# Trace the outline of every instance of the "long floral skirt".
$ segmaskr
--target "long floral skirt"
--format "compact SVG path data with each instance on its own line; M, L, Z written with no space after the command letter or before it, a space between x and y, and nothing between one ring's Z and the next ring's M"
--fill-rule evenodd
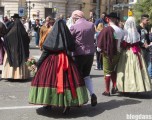
M46 105L50 105L60 107L75 106L79 106L88 102L88 96L84 81L80 75L72 59L68 59L69 63L69 65L68 70L63 72L63 76L59 76L62 77L63 77L63 91L62 93L58 93L57 83L58 85L57 78L58 60L58 55L50 55L44 60L37 72L33 80L32 81L30 90L29 95L29 103L34 104ZM71 79L69 79L69 74L71 77Z
M21 67L11 67L9 64L7 57L7 53L5 52L3 64L2 74L2 78L5 79L12 79L16 80L14 79L20 80L24 80L29 78L29 71L25 63L21 65L19 66Z
M147 71L146 65L144 59L142 55L142 51L138 53L138 55L133 53L131 49L129 50L123 50L123 52L121 54L119 62L117 68L117 86L119 91L124 92L143 92L150 91L152 90L152 86L150 78Z

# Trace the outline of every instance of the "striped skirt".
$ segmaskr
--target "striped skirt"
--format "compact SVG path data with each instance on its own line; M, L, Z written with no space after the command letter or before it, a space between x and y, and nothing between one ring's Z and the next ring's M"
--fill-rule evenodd
M62 107L73 106L79 106L88 102L88 96L84 81L80 75L72 59L70 58L68 59L69 65L68 70L67 70L63 72L63 76L59 76L63 78L63 91L62 93L58 93L58 89L57 87L58 81L57 83L58 64L58 55L49 55L43 62L37 72L33 80L32 81L29 96L29 103L34 104L49 105ZM71 79L69 79L69 74L71 77ZM73 91L76 94L74 95L73 96Z

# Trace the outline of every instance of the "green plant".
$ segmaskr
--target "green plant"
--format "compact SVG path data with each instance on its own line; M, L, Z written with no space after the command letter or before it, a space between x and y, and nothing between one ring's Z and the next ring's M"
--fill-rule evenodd
M143 14L148 14L150 17L149 21L150 19L150 24L152 24L152 0L138 0L140 1L136 3L133 7L133 12L136 19L139 24L142 13Z

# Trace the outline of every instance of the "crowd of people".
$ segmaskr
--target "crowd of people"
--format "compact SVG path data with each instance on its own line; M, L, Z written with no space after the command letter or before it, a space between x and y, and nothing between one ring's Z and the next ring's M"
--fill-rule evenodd
M93 22L86 19L83 12L79 10L74 10L70 18L66 21L61 17L57 19L51 18L49 15L41 25L39 18L35 20L35 24L31 24L25 19L21 19L19 15L15 13L12 17L12 21L8 21L4 16L3 22L0 22L0 35L1 39L0 44L0 63L3 64L2 79L22 80L29 78L29 71L26 62L29 57L29 45L30 41L29 32L30 27L32 27L34 31L35 41L36 47L40 48L42 52L40 59L32 67L32 69L37 71L31 83L29 95L29 103L44 105L44 109L50 109L54 106L60 107L64 107L63 114L66 114L70 109L70 107L78 107L88 102L89 99L87 91L88 89L91 100L91 106L97 106L97 97L95 93L94 88L90 74L94 59L94 53L96 53L96 66L95 70L104 70L105 91L101 95L109 96L118 92L123 93L133 92L135 93L152 91L152 85L151 81L152 75L152 40L151 42L148 27L149 17L146 13L141 16L141 23L137 26L134 16L129 16L126 22L123 24L117 14L113 12L109 14L103 13L100 18ZM112 80L112 87L110 92L110 83Z

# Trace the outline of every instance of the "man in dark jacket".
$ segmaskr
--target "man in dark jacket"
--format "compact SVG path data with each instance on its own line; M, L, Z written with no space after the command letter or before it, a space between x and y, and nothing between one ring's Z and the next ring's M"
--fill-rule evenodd
M141 17L141 22L140 23L137 27L137 29L141 37L140 38L140 46L142 49L144 57L146 63L148 68L148 72L151 77L152 77L152 72L151 63L149 51L149 46L150 42L149 35L148 25L149 21L149 15L145 14L144 13Z

